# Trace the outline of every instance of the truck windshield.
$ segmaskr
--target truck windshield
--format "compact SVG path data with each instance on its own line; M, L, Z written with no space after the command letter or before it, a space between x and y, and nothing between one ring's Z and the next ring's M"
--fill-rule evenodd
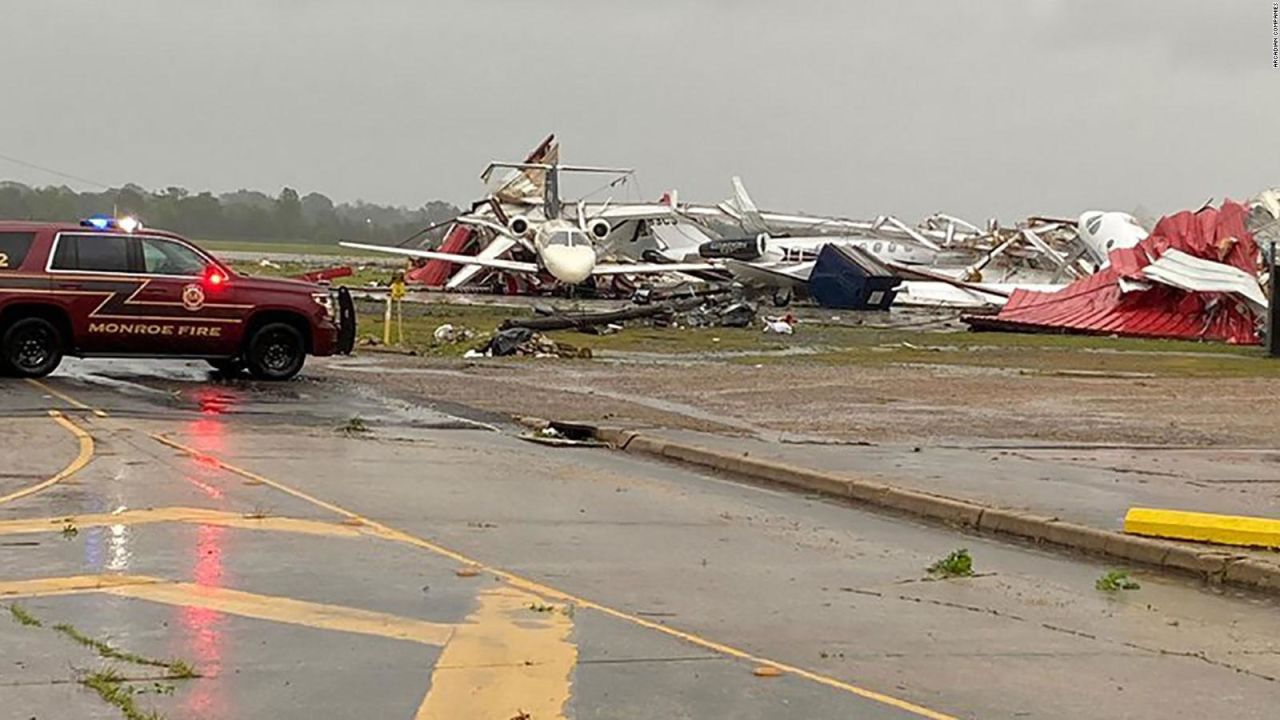
M200 276L204 271L208 263L205 259L190 247L174 241L157 238L140 238L144 263L144 273L190 277Z

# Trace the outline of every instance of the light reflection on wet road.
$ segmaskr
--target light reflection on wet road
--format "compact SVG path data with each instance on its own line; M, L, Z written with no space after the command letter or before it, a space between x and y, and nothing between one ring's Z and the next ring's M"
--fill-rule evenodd
M375 388L319 377L281 385L221 380L194 364L72 363L47 386L109 414L103 419L31 388L5 387L0 406L21 416L32 445L68 443L67 433L31 412L54 407L74 412L99 443L95 460L66 483L0 507L0 537L37 538L38 546L0 546L0 585L45 578L57 592L23 590L22 605L54 622L65 620L138 653L190 661L204 677L179 682L173 695L146 699L170 718L427 717L430 693L459 677L491 690L473 701L507 720L547 698L533 718L802 717L953 717L1212 717L1229 704L1234 718L1269 718L1280 672L1280 615L1268 599L1217 595L1187 582L1144 576L1141 594L1109 598L1091 589L1102 565L858 511L845 506L720 480L604 452L546 449L488 430L492 416L463 417L380 394ZM197 508L229 514L221 523L198 519L87 525L68 538L56 521L43 533L5 531L3 521L149 509ZM921 567L961 543L972 549L984 577L952 582L920 582ZM0 627L0 644L24 657L51 657L68 649L25 626ZM11 693L28 717L53 707L47 688L66 663L23 678ZM129 592L84 591L83 575L135 579ZM374 430L361 436L334 431L355 416ZM766 680L751 672L766 661L784 668L783 676ZM469 557L491 563L484 573L458 573ZM265 480L297 489L319 501L285 493ZM447 653L461 665L442 669L436 662ZM439 640L463 626L458 645ZM83 701L63 688L60 701Z

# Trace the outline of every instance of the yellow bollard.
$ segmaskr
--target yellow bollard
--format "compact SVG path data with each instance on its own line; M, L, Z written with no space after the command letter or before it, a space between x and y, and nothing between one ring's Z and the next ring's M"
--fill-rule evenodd
M392 295L388 292L384 317L384 322L383 345L390 345L391 333L392 303Z
M403 327L403 299L407 294L407 290L403 272L397 272L393 277L390 288L389 297L389 302L395 302L397 326L397 345L403 345L404 340ZM388 327L390 323L390 306L389 304L387 321Z

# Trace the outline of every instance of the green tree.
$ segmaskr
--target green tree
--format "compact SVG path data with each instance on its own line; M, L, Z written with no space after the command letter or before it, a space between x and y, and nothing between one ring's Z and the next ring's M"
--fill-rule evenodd
M304 236L302 216L302 207L299 195L295 189L288 187L284 187L275 201L274 214L275 223L281 238L294 239Z

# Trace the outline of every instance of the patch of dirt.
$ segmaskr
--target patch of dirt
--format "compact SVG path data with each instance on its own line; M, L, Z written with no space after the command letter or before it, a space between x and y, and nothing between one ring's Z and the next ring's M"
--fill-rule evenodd
M588 421L637 427L666 427L739 435L773 431L867 441L1013 440L1184 445L1275 446L1276 432L1262 398L1280 397L1280 380L1269 378L1129 378L1038 375L992 368L951 366L833 366L799 359L756 366L716 362L627 364L554 360L469 362L395 356L384 361L400 371L384 373L359 372L316 363L327 374L378 383L397 395L447 401L502 413Z

